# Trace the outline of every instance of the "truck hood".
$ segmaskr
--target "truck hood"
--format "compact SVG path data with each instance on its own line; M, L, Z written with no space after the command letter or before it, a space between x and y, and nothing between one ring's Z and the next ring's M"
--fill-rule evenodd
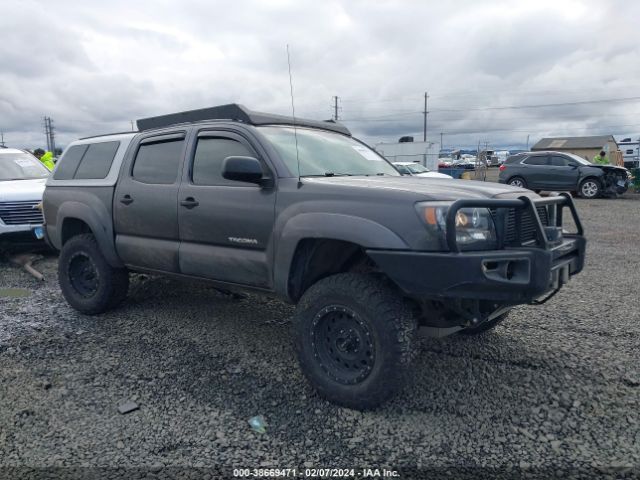
M38 201L42 200L43 193L47 179L41 179L12 180L8 181L0 181L0 202L27 201Z
M535 193L529 190L492 182L436 178L403 176L393 177L357 177L308 177L303 179L304 184L325 185L335 187L341 186L360 189L390 190L415 194L425 200L449 200L483 198L516 198L521 196L538 197Z

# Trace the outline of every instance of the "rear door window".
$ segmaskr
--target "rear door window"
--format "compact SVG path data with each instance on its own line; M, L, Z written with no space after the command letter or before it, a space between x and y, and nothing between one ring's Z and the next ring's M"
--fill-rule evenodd
M142 143L139 148L134 161L132 174L134 179L143 183L156 184L172 184L176 182L182 159L184 143L184 137L179 138L161 139L156 141L150 140Z
M523 163L527 165L538 166L542 166L547 165L547 157L545 156L532 156L528 158L523 162Z
M552 166L558 166L563 167L568 165L568 159L564 157L556 155L552 156L550 162Z

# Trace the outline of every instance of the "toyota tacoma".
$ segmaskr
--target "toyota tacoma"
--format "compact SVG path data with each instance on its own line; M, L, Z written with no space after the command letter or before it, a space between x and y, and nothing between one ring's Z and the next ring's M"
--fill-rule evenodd
M68 145L43 193L47 242L60 251L58 276L62 293L72 307L87 314L99 314L118 305L127 295L130 271L204 280L229 290L242 289L270 294L297 305L292 330L301 371L324 398L355 409L373 408L391 396L398 388L415 355L419 326L435 336L482 333L504 320L513 306L544 302L584 267L585 243L582 227L570 195L542 198L528 190L495 183L402 176L386 159L357 139L341 124L260 113L232 104L138 120L138 131L81 139Z

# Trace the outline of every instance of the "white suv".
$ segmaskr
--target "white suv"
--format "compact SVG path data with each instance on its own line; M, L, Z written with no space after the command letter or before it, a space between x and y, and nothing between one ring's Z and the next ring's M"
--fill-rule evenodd
M44 234L43 229L43 215L41 209L41 203L45 184L50 172L38 159L29 153L21 150L0 147L0 242L29 243L36 240L42 240Z

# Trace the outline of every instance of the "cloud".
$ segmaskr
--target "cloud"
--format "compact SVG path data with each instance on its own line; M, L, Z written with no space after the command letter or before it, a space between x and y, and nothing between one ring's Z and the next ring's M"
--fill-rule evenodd
M81 136L129 129L131 120L151 115L237 101L257 110L289 114L290 102L285 45L290 43L296 107L298 114L315 118L330 118L332 96L339 95L342 120L359 136L372 143L409 134L422 135L423 91L429 91L429 139L439 140L441 131L448 145L467 146L486 140L497 145L523 144L529 134L532 140L546 135L614 133L628 136L640 133L638 101L501 109L492 107L573 103L586 100L633 97L640 74L640 32L636 27L640 6L630 0L605 3L587 0L489 1L428 2L344 0L210 1L70 1L5 1L0 19L0 126L11 145L27 147L43 146L45 140L41 125L43 115L53 116L61 145Z

